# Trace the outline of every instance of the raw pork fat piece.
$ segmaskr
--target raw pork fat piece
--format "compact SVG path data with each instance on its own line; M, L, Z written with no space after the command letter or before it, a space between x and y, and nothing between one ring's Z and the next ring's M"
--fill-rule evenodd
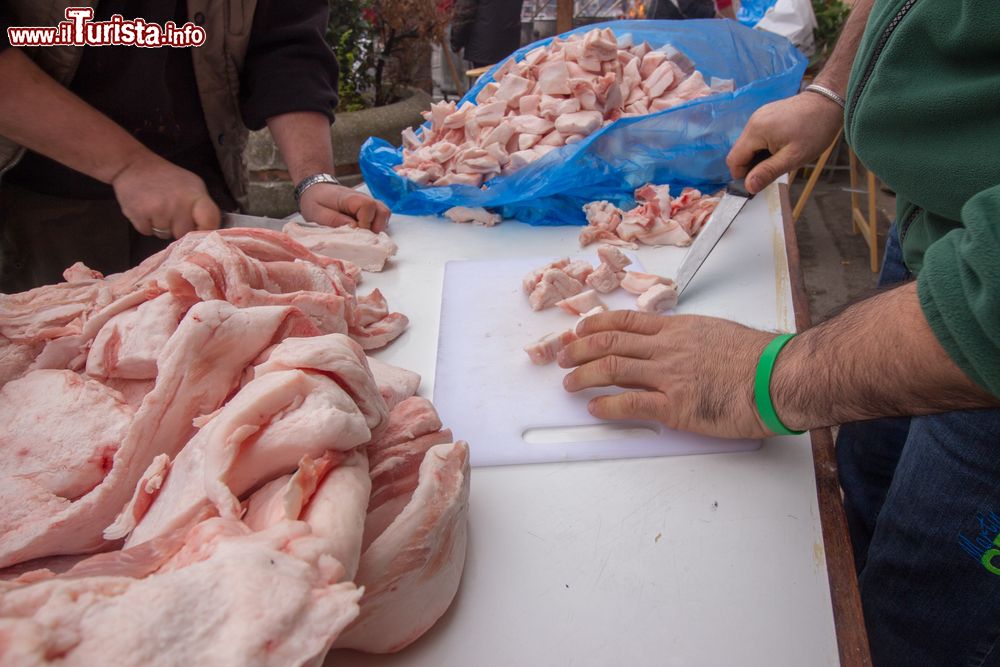
M470 472L468 446L464 441L433 446L428 451L420 465L418 485L406 507L362 554L355 584L364 588L360 615L337 639L334 646L380 653L397 651L413 642L428 630L449 607L456 592L464 566L467 540L467 516Z
M415 395L420 385L421 379L420 375L414 372L382 362L370 356L367 360L376 384L390 411L396 406L407 399Z
M587 277L586 284L596 291L605 294L610 293L617 289L621 284L624 272L615 271L611 266L603 262Z
M646 184L635 191L636 206L628 211L622 211L606 201L590 202L583 207L589 225L580 231L579 239L582 246L598 241L619 245L642 243L646 245L668 245L687 246L708 220L721 198L717 196L708 196L693 188L686 188L676 197L671 198L669 186Z
M677 289L675 284L667 284L657 283L650 287L637 297L637 307L639 311L659 313L673 308L677 304L678 294Z
M561 300L579 293L583 290L583 284L571 277L563 271L558 269L548 269L543 274L541 279L529 296L529 300L532 310L538 311L549 307Z
M494 79L478 93L475 105L466 100L459 109L453 101L436 102L424 116L428 122L416 133L410 127L403 131L402 163L394 168L400 175L420 185L442 186L460 184L478 187L497 176L509 174L543 157L548 151L536 150L539 146L552 150L576 143L622 117L642 115L674 107L689 100L726 91L733 83L713 80L711 88L687 58L671 46L652 51L647 43L635 46L619 44L609 29L598 29L552 41L548 45L532 50L520 63L508 58L493 74ZM458 221L470 221L467 213L447 215Z
M110 469L98 485L84 496L69 504L51 507L49 512L5 527L0 536L0 567L44 556L92 552L105 545L101 534L128 502L142 474L160 453L173 458L195 432L191 422L196 416L216 411L237 385L245 366L263 350L284 336L298 332L315 333L314 327L296 309L272 307L237 309L225 302L213 301L196 304L188 313L161 353L158 362L159 373L154 388L145 396L112 460Z
M621 271L632 262L622 251L615 247L608 245L602 245L598 247L597 252L601 263L606 264L614 271Z
M621 287L631 294L641 295L654 285L660 284L673 287L676 291L676 286L673 280L658 275L639 272L629 271L625 275L621 282Z
M557 306L569 314L578 316L584 313L596 310L606 311L607 307L597 294L595 290L591 289L580 293L557 302Z
M570 329L562 332L549 334L532 344L524 348L532 363L536 365L545 365L554 361L558 352L574 341L578 338L574 330Z
M456 206L445 211L444 215L455 223L467 223L471 222L490 227L502 222L502 217L498 214L491 213L483 208L473 208L461 206Z
M289 222L281 230L316 254L351 262L357 265L366 271L377 272L382 271L387 261L397 253L399 246L384 232L375 233L367 229L348 227L331 227L309 223Z
M51 579L5 591L0 601L0 663L12 665L63 665L67 667L114 664L130 667L162 664L219 666L242 665L270 666L303 665L324 655L333 639L358 616L360 591L352 582L339 583L324 573L331 569L303 560L293 551L296 542L309 536L302 523L285 523L268 533L223 537L202 548L202 556L184 566L138 579L116 576ZM197 627L211 630L197 633Z
M204 507L211 506L222 517L238 517L241 512L238 497L264 480L291 473L305 456L316 459L329 451L346 451L371 439L365 417L349 394L335 381L324 375L296 370L277 370L262 374L246 385L199 432L173 461L171 472L157 496L126 542L129 547L157 538L193 522Z

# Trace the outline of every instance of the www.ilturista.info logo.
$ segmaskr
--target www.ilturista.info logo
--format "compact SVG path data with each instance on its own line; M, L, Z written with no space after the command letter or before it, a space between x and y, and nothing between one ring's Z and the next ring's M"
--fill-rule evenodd
M959 535L959 544L964 551L981 562L985 569L995 575L1000 575L1000 516L992 512L985 514L977 514L976 518L980 528L979 533L971 539L962 534Z
M109 21L93 22L94 10L89 7L70 7L65 10L66 20L53 27L35 27L27 26L6 28L11 46L94 46L121 45L154 48L166 46L183 48L203 45L206 38L206 29L189 22L178 27L172 20L162 25L145 21L141 18L125 19L119 14L113 15Z

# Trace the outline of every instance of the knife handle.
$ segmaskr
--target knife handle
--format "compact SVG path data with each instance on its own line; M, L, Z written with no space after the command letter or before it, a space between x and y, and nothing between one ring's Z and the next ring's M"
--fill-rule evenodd
M745 176L744 178L734 179L729 182L726 187L726 192L731 195L749 198L754 196L747 191L745 184ZM752 157L748 166L747 174L754 168L762 162L773 156L768 149L762 149L755 152Z

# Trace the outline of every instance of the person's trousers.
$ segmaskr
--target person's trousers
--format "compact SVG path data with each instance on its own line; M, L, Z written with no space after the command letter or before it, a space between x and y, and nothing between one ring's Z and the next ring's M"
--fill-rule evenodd
M106 275L126 270L167 246L171 242L139 234L132 226L114 199L87 200L63 198L37 193L5 182L0 188L0 292L11 293L23 291L45 284L61 282L63 270L78 261Z
M1000 665L1000 410L954 411L930 416L876 420L842 425L837 440L838 469L857 568L863 609L875 666L954 666L972 667ZM880 285L888 285L908 278L894 226L889 235Z

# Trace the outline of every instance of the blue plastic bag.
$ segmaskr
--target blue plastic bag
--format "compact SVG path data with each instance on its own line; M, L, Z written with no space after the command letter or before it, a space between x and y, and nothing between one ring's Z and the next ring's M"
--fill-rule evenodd
M762 20L768 10L777 4L777 0L741 0L739 9L736 16L737 20L744 25L749 27L753 27Z
M466 185L421 186L398 175L392 168L402 163L402 151L377 138L369 138L362 147L359 160L364 179L374 195L397 213L416 215L439 214L454 206L487 207L500 210L504 216L537 225L587 224L581 206L596 199L607 199L620 204L631 202L633 191L647 182L712 189L731 178L724 159L754 110L765 104L797 93L807 59L784 38L744 27L730 20L651 21L610 22L578 28L565 35L608 27L619 37L631 34L635 44L647 41L654 49L669 43L687 55L708 81L713 77L734 79L735 91L702 98L653 114L620 119L578 142L555 150L511 174L490 179L482 189ZM461 99L472 101L497 70L497 64ZM511 56L520 61L528 51L551 42L551 37L522 48Z

